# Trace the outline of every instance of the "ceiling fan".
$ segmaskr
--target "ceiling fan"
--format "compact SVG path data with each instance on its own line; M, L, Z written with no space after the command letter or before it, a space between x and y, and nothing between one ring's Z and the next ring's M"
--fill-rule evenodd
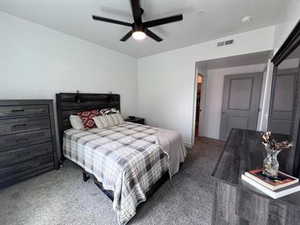
M134 23L130 23L112 19L93 15L92 18L95 20L111 23L117 24L129 27L131 27L131 30L123 37L119 40L124 42L128 40L131 36L136 40L144 40L147 35L158 42L162 41L163 39L156 35L155 33L148 29L148 28L158 26L165 24L179 21L183 20L183 15L181 14L162 18L144 22L142 20L142 15L144 12L140 5L140 0L130 0Z

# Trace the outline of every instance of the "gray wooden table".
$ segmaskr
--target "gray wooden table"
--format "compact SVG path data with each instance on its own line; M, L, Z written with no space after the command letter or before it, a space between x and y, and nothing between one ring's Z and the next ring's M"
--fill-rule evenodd
M265 154L263 145L261 144L260 133L255 131L237 129L233 129L230 134L223 151L219 159L215 169L212 175L215 179L215 187L214 202L212 224L215 225L300 225L300 192L281 198L275 200L269 197L242 181L240 177L245 171L258 168L262 168L262 164ZM286 157L285 152L282 152L279 159L281 166L281 170L291 174L290 165L286 165ZM284 139L288 136L277 135L277 139Z

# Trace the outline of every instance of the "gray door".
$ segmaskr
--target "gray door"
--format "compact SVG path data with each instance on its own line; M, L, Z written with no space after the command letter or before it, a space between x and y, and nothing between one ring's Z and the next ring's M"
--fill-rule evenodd
M273 95L271 101L271 107L269 123L269 128L272 132L277 133L285 134L289 135L292 134L293 125L292 120L293 122L293 112L295 96L296 86L296 81L297 69L287 69L285 70L278 70L273 80L274 84L274 90Z
M222 112L221 116L220 139L225 140L230 132L232 128L238 128L256 130L259 110L259 106L261 91L262 77L263 77L262 73L253 73L249 74L227 75L224 78L223 99Z

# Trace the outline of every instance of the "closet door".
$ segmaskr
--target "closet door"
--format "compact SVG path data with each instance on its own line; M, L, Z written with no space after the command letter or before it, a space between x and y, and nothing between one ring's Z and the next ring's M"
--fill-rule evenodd
M297 69L287 69L283 70L278 70L274 78L274 90L273 95L271 101L271 107L269 124L269 128L272 132L277 133L291 135L293 128L293 119L294 105L296 90L296 81Z
M259 111L259 104L261 93L261 87L263 75L262 73L253 73L249 74L226 75L224 78L223 101L221 120L220 135L220 140L226 140L232 128L249 129L256 130L257 126L258 117Z

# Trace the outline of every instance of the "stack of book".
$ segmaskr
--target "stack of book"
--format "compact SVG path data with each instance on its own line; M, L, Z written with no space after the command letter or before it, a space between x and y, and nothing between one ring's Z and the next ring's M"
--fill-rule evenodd
M254 170L248 171L241 175L242 180L243 180L261 191L267 195L275 199L300 191L300 188L299 179L295 177L289 175L282 172L278 172L278 177L274 179L267 176L263 174L263 169L258 169Z

